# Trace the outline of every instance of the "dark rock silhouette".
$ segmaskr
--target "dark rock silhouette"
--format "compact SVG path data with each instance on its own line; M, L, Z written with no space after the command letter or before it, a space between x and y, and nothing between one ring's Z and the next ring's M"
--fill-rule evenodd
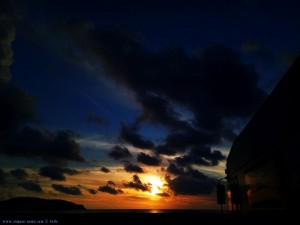
M0 211L50 211L71 210L85 210L85 207L82 205L76 204L68 201L56 199L46 199L31 197L15 197L17 198L12 198L4 201L0 201Z

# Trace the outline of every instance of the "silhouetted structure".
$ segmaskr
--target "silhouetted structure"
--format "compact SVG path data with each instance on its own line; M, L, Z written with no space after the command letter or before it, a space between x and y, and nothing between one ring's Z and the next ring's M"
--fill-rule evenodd
M227 161L228 201L230 210L246 212L261 210L279 210L285 211L299 208L300 200L300 164L299 160L300 156L300 58L299 56L274 89L261 107L237 138L233 144L229 155Z

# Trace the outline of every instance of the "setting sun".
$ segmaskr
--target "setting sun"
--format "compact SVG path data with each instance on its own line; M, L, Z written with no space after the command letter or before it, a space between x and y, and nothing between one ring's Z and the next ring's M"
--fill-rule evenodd
M149 176L147 179L147 180L151 185L151 195L154 196L159 193L162 192L160 191L163 186L163 183L159 177L155 176Z

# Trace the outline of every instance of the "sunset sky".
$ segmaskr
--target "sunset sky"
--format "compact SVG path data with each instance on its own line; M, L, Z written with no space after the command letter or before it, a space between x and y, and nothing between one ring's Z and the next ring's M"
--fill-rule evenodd
M299 53L300 47L300 1L261 1L257 0L217 1L212 0L196 1L131 1L127 0L43 1L34 0L16 1L1 0L0 6L0 200L21 196L63 199L82 204L89 209L217 209L215 187L219 179L225 176L226 157L235 138L253 115Z

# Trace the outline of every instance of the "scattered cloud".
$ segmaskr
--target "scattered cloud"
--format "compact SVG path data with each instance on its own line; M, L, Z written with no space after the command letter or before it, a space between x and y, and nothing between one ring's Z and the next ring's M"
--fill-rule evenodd
M119 194L123 194L124 192L120 189L115 188L115 183L113 181L109 181L108 180L107 185L103 186L100 186L98 190L102 192L104 192L115 195Z
M1 114L0 121L1 125L0 130L0 152L5 153L9 155L14 155L14 150L9 148L13 140L11 140L16 134L23 123L28 122L32 122L36 120L34 112L35 102L35 98L31 96L24 90L16 86L9 83L6 84L0 83L0 102Z
M65 176L64 176L62 168L58 167L54 167L46 166L48 167L44 167L40 168L39 173L39 175L50 178L52 180L58 180L62 181L66 180Z
M39 157L48 162L65 162L65 160L71 160L83 162L84 160L80 155L80 151L79 144L74 141L72 133L69 131L60 130L55 132L47 131L42 132L42 131L28 127L22 127L24 124L38 121L35 115L34 111L36 99L21 88L9 82L11 75L9 67L11 66L13 59L13 53L11 45L15 35L15 31L14 24L18 16L17 12L12 1L6 0L0 2L0 47L1 51L0 56L0 106L1 110L0 125L0 152L10 156L17 156L33 158Z
M216 185L216 180L212 179L208 177L203 178L199 178L188 176L180 176L173 179L167 179L168 184L170 189L173 190L175 195L196 195L209 194L213 193L214 190Z
M220 151L216 150L212 151L210 147L193 147L191 151L187 154L180 157L176 157L175 160L177 164L183 166L195 164L197 165L208 166L216 166L220 163L218 162L226 159L225 155L223 155Z
M108 156L116 160L118 160L124 158L128 158L132 157L131 153L129 151L126 147L122 147L118 145L114 145L116 146L113 146L111 150L108 154Z
M74 140L74 135L71 131L59 130L55 132L47 131L42 132L39 130L28 127L24 127L15 133L11 136L9 138L10 141L7 146L3 148L5 153L9 155L26 157L35 158L40 157L45 161L51 163L60 164L64 163L69 160L80 162L84 162L83 158L80 154L80 147L78 143Z
M93 194L97 194L97 190L91 189L87 189L89 193L95 195Z
M2 0L0 4L0 47L1 51L0 56L0 84L3 82L7 82L10 80L11 76L9 67L10 67L13 61L13 57L12 42L14 41L15 37L15 29L14 25L17 19L17 12L14 6L13 1L6 0Z
M107 185L103 186L100 186L98 190L102 192L104 192L115 195L118 194L122 194L123 192L122 190L118 189L115 188Z
M190 167L191 166L184 167L180 167L174 164L175 163L170 163L169 167L167 168L167 172L169 173L177 176L176 178L172 179L167 174L166 178L165 178L168 184L169 188L173 191L175 195L192 195L211 194L214 190L217 183L217 180L209 177L203 173Z
M94 195L97 194L97 190L90 188L80 184L78 184L78 188L82 190L82 189L88 191L89 193Z
M97 30L90 26L84 26L80 23L69 22L63 28L63 35L72 39L76 45L72 49L77 56L77 63L95 62L97 59L106 73L99 74L99 76L108 76L133 91L136 102L140 105L142 113L136 117L136 121L132 126L122 123L119 136L121 140L138 148L153 149L155 153L172 155L188 152L190 148L197 147L198 149L218 144L224 139L233 137L228 133L235 134L235 128L224 122L236 118L248 118L253 115L256 110L265 99L267 95L258 85L260 77L253 66L243 63L241 59L241 55L230 48L220 44L207 47L193 55L188 55L180 45L171 46L156 52L152 52L144 48L134 34L118 29ZM137 133L140 124L148 122L160 124L169 128L169 133L163 142L155 146L152 141L146 139ZM184 107L193 115L191 120L184 120L175 109L174 104ZM252 41L248 41L243 48L267 56L267 54L256 44Z
M142 152L140 153L139 153L137 157L137 161L142 163L146 165L153 166L159 166L161 164L161 160L160 158L148 155Z
M19 183L18 186L20 186L26 190L40 193L43 192L43 191L40 185L36 183L35 183L32 181L26 181L22 183Z
M10 173L12 176L18 179L26 179L24 178L28 177L28 174L27 173L24 169L20 168L16 168L18 169L11 170Z
M221 138L220 133L210 133L203 131L195 130L194 128L190 128L189 130L180 131L169 134L167 138L165 139L165 143L156 147L155 150L157 154L174 155L177 153L183 153L190 149L191 148L197 146L201 146L206 147L207 145L211 145L216 142L219 142Z
M155 194L161 197L170 197L170 194L166 193L167 192L163 192L161 193L160 193Z
M238 117L243 118L251 116L266 97L266 93L258 87L259 76L252 66L242 63L240 55L228 47L221 45L215 45L204 49L201 53L190 56L179 46L172 46L157 52L152 52L144 48L133 34L120 29L96 30L88 23L76 23L72 22L63 27L63 34L71 38L74 45L68 49L68 56L78 62L100 62L107 73L103 73L133 91L135 100L141 109L141 113L137 116L134 124L121 123L119 139L138 148L152 150L156 157L141 152L137 157L137 161L147 165L156 166L160 165L161 161L157 155L172 155L181 154L167 167L167 172L177 176L173 179L168 178L168 184L175 194L208 194L212 192L214 180L197 170L192 169L191 165L216 166L220 161L225 160L225 156L218 150L211 150L210 146L221 143L222 138L231 139L235 134L233 127L228 127L223 121ZM60 164L70 160L78 162L85 162L80 153L80 145L75 141L73 132L64 130L52 131L43 131L21 125L34 120L34 98L21 89L8 84L0 83L1 94L0 99L0 106L5 112L1 117L0 152L8 155L34 158L38 157L49 163ZM0 56L1 65L0 69L1 79L6 81L10 78L9 67L12 62L12 55L11 44L14 32L10 19L0 25L0 37L6 40L0 47L5 50L4 56ZM156 123L167 127L169 132L163 140L157 144L138 133L139 126L144 123ZM62 181L66 179L64 174L75 175L77 170L58 167L42 167L38 173L53 180ZM263 58L269 57L268 49L251 40L247 40L243 46L244 50ZM116 160L133 157L127 148L115 145L107 155ZM134 174L133 181L123 184L126 187L149 192L149 185L143 184L138 176ZM53 184L52 187L59 192L75 195L82 195L79 188ZM174 109L174 104L180 105L188 109L194 117L188 121L182 118L180 114ZM144 173L143 168L125 160L124 166L125 172ZM90 112L86 121L104 125L108 122L102 117ZM112 194L119 194L121 190L115 188L113 182L99 188L100 191ZM1 23L5 15L12 15L12 10L7 13L1 8ZM20 170L10 173L16 177L22 177ZM101 171L106 173L110 170L102 166ZM4 177L0 172L0 183ZM168 194L160 192L161 196Z
M175 176L167 180L169 187L178 195L192 195L212 193L214 180L197 170L193 169L193 165L208 166L216 166L226 158L220 151L210 147L219 143L224 139L232 141L236 138L236 132L235 127L229 127L224 121L236 118L246 118L251 116L266 97L266 93L258 86L259 75L252 66L245 64L238 53L223 45L216 45L204 48L202 52L194 55L186 53L180 45L172 46L153 52L143 47L138 38L133 34L120 29L97 30L93 28L89 22L82 23L71 22L62 28L62 33L73 40L65 42L71 47L65 52L73 62L89 64L97 61L105 72L98 76L107 76L129 89L133 92L133 96L140 110L133 124L121 123L118 138L122 141L137 148L148 149L147 154L142 152L137 155L137 162L150 166L160 166L163 155L176 156L170 163L165 171ZM0 55L0 107L2 111L0 121L0 152L10 156L21 156L34 159L39 158L50 164L61 165L69 160L77 162L85 162L80 152L80 147L72 132L67 130L49 131L22 126L36 120L34 113L35 98L29 95L25 90L7 83L11 77L9 69L12 63L12 50L11 46L15 33L13 24L16 16L8 1L4 0L0 4L0 47L3 51ZM249 39L242 46L243 50L263 60L268 60L274 56L271 50L256 41ZM146 123L162 125L167 128L168 133L158 141L151 140L143 136L139 131L140 126ZM52 180L65 181L65 174L74 175L79 172L70 168L52 167L41 167L39 174ZM107 155L113 159L117 160L133 157L127 148L115 145ZM141 182L138 176L134 174L132 182L124 183L125 187L144 191L149 190L149 186ZM106 118L90 112L86 117L87 122L107 126L108 122ZM114 181L108 181L107 185L99 187L99 191L114 194L122 193L121 189L116 189ZM81 194L80 188L74 189L53 183L54 190L73 195ZM135 173L145 172L139 165L125 161L124 168L126 172ZM25 170L19 168L9 172L14 178L25 179L28 175ZM184 107L192 114L192 118L187 119L175 109L174 104ZM24 182L19 185L27 190L38 190L37 184ZM0 183L5 183L5 173L0 169ZM103 166L100 171L108 173L109 169ZM163 192L156 195L168 197L168 193ZM88 189L91 194L96 194L98 190ZM287 56L285 60L290 61L291 56Z
M111 185L115 186L115 182L111 181L106 182L108 183L106 184Z
M119 136L120 139L125 142L128 143L137 148L146 149L150 149L154 147L154 145L151 141L144 139L141 135L137 134L137 127L134 125L129 126L124 124L125 123L121 123L121 128Z
M103 166L104 167L101 167L100 171L105 172L103 173L107 173L111 172L109 169Z
M33 158L39 157L48 162L64 162L67 160L82 162L85 160L80 156L80 151L79 144L74 141L72 132L61 130L55 132L47 131L42 132L42 131L28 127L21 127L25 124L38 121L35 115L34 111L36 99L21 88L9 82L11 76L10 69L13 59L13 53L11 45L15 35L15 31L14 24L18 16L17 12L12 1L5 0L0 2L0 47L1 51L0 56L0 106L1 110L0 125L0 152L10 156L17 156Z
M60 130L53 132L47 130L43 132L37 129L31 128L27 126L21 127L26 123L33 122L37 122L37 120L34 112L35 102L35 98L29 95L26 91L19 87L8 83L4 83L0 82L0 102L1 114L0 121L1 125L0 130L0 152L10 156L17 156L31 158L41 158L47 162L54 163L63 163L67 160L71 160L81 162L85 161L80 154L80 148L78 143L74 139L74 134L70 131Z
M128 188L132 188L137 190L146 191L150 191L150 189L151 189L149 184L145 184L141 182L140 177L139 179L138 175L133 175L133 181L132 181L125 183L124 182L124 186Z
M77 175L75 174L81 173L77 170L68 168L63 168L56 166L48 166L44 167L41 167L39 171L39 175L50 178L52 180L58 180L62 181L66 180L64 174L73 175Z
M176 165L177 164L171 163L170 163L167 169L167 172L172 174L175 175L183 176L187 176L195 178L204 179L208 178L205 174L197 170L196 170L189 166L185 167L181 167Z
M75 169L67 168L62 168L63 173L70 175L75 175L80 173L81 172Z
M124 168L126 172L133 173L144 173L144 170L139 166L131 163L127 161L124 161Z
M52 188L59 192L71 195L82 195L81 191L78 187L74 186L69 186L69 187L57 184L52 184Z
M186 171L185 168L181 167L179 167L175 164L174 163L170 163L166 170L169 173L176 175L186 175Z
M143 109L143 113L137 118L138 123L147 122L164 125L169 128L175 130L188 128L189 127L189 123L180 119L180 114L176 113L172 106L172 101L171 101L156 94L151 93L148 93L137 96L138 101Z

